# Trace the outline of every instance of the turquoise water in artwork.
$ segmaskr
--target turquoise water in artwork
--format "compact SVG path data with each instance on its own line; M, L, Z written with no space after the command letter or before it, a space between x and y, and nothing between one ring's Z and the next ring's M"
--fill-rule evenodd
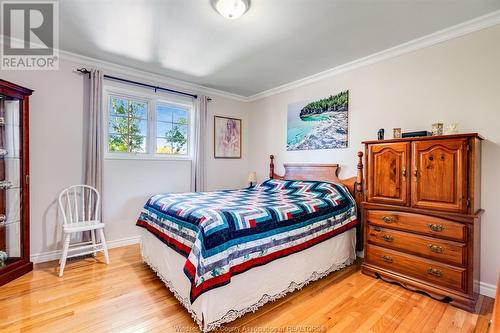
M330 119L330 115L326 114L321 114L317 115L313 115L307 116L302 119L303 122L318 121L322 121Z
M293 145L299 143L304 140L304 139L313 129L319 125L321 121L327 120L331 117L325 114L317 115L313 115L306 117L303 121L300 117L300 111L304 104L303 101L302 103L289 106L287 117L287 145Z

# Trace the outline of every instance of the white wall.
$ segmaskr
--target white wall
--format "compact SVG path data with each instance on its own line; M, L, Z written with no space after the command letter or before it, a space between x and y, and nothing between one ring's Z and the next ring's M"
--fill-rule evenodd
M497 191L500 187L500 77L500 25L430 47L357 69L304 86L299 87L251 103L251 117L252 169L257 170L260 181L268 175L268 156L271 152L277 156L277 165L287 162L337 162L342 165L341 176L347 177L355 174L356 152L363 149L361 141L376 138L377 129L383 128L392 136L392 127L400 127L405 131L429 129L434 122L459 122L461 132L478 132L484 136L482 166L482 206L486 211L482 219L481 280L487 284L496 285L500 268L500 224L498 220L500 213L500 203ZM286 116L288 104L301 101L325 97L347 89L350 95L349 147L345 149L286 152Z
M83 115L86 98L86 77L73 71L82 64L62 60L58 71L1 71L0 78L35 90L30 103L31 242L31 252L35 260L45 260L54 258L61 246L60 218L56 203L57 196L62 189L70 185L82 182L83 143ZM113 241L128 239L133 241L138 235L138 229L134 226L140 210L150 193L190 191L190 161L128 160L104 160L103 209L103 220L107 223L106 232L108 240ZM207 181L209 189L220 188L234 188L244 186L248 172L248 148L244 139L244 158L240 160L213 160L212 135L213 118L209 117L207 141ZM209 95L214 100L209 103L209 115L218 114L242 118L245 127L247 104L216 95ZM244 138L248 135L244 127ZM148 80L138 79L143 82Z

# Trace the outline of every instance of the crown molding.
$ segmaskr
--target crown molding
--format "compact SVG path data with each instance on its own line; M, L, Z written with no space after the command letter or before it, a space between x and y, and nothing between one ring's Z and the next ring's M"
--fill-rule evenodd
M132 67L121 65L106 61L62 50L59 50L59 57L63 60L79 64L83 66L90 66L94 67L117 74L121 74L161 84L163 84L183 89L192 94L200 93L215 95L243 102L248 102L248 98L244 96L196 84L162 75L152 72L142 70Z
M500 24L500 10L485 15L416 39L353 61L346 63L304 78L281 85L250 96L245 99L249 102L252 102L296 88L310 84L333 76L353 70L358 68L376 63L424 48L462 36L474 32Z

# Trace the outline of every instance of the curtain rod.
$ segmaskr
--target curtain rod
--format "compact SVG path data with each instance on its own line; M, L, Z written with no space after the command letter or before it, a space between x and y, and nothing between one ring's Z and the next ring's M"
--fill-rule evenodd
M197 99L198 95L175 90L152 85L135 81L121 78L109 75L104 75L104 78L107 79L123 82L135 85L137 85L154 89L156 93L159 90L177 94L191 97ZM84 68L79 68L75 70L79 72L82 74L88 74L90 78L91 73L88 69ZM208 98L209 102L212 99Z

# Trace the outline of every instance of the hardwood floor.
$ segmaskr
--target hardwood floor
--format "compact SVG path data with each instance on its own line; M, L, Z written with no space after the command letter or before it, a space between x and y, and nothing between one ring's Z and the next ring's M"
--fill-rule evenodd
M107 267L99 255L97 264L94 259L69 261L63 278L57 278L57 261L36 265L34 271L0 288L0 332L199 332L190 316L149 268L141 262L139 245L110 250L111 264ZM253 314L247 314L218 332L472 332L477 325L476 332L486 332L493 305L491 298L481 296L478 305L480 314L472 314L424 296L361 274L357 264L328 276L281 300L266 305Z

